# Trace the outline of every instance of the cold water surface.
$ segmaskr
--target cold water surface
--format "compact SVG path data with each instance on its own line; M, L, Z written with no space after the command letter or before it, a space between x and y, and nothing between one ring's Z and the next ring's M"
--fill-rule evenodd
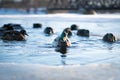
M106 43L102 41L102 36L107 33L109 32L114 33L119 39L120 37L120 17L111 17L111 15L110 15L106 17L99 17L90 16L92 17L79 15L64 14L60 15L56 14L52 15L40 15L36 16L32 15L26 16L19 16L15 17L15 16L6 17L2 16L0 19L0 26L1 26L6 23L18 23L22 25L26 30L28 32L29 36L26 37L26 41L6 41L0 40L0 63L31 63L36 64L55 65L62 65L63 63L64 62L69 65L70 64L82 64L101 63L120 63L120 41L116 41L118 42L112 44ZM76 35L76 31L73 31L73 36L70 38L72 45L68 50L67 57L64 59L59 56L62 55L58 52L56 52L54 47L52 47L52 42L54 39L56 37L60 35L64 28L69 27L73 24L76 24L80 26L80 29L89 29L90 31L90 36L89 38L83 37L79 37ZM53 27L55 34L51 36L46 36L43 32L45 27L46 27L49 26ZM44 26L41 28L36 29L32 28L33 23L40 23Z

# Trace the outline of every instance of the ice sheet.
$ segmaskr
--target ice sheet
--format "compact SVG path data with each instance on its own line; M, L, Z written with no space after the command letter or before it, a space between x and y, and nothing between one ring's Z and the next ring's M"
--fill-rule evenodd
M52 66L36 64L17 64L1 63L0 66L0 80L119 80L120 78L119 73L120 75L120 65L118 64L98 64L82 65L75 65L59 66Z

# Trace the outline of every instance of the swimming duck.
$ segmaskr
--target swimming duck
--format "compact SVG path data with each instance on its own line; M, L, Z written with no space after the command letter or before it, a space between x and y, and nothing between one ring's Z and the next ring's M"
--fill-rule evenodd
M50 35L54 33L54 31L52 27L47 27L44 29L44 33L48 35Z
M108 33L103 36L103 41L108 42L115 42L116 40L115 36L111 33Z
M25 40L25 35L28 35L25 30L20 30L22 31L6 31L2 37L3 40L10 40L13 41L11 40L21 41Z
M89 30L85 29L80 29L77 31L77 35L80 36L89 37L90 33L89 35Z
M42 28L42 24L38 23L34 23L33 26L33 28Z
M75 24L72 24L70 28L72 29L70 30L78 30L79 28L79 26Z
M53 44L54 47L62 47L62 46L66 47L70 47L71 45L71 43L67 36L69 35L64 31L63 31L61 35L58 37L54 39Z

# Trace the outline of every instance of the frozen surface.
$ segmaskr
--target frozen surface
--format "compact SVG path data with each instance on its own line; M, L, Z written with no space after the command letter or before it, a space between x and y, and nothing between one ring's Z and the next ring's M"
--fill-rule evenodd
M0 64L0 80L119 80L120 78L120 65L118 64L110 65L112 64L98 64L82 65L76 65L60 66L49 66L36 64L32 65L34 64Z

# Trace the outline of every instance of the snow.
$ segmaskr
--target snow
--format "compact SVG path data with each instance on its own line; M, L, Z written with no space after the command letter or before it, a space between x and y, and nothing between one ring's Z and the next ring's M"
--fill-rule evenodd
M119 73L120 75L120 65L118 64L96 64L80 65L69 65L63 66L65 65L57 66L52 66L36 64L18 64L12 63L14 64L10 63L1 63L0 66L0 80L119 80L120 78Z

